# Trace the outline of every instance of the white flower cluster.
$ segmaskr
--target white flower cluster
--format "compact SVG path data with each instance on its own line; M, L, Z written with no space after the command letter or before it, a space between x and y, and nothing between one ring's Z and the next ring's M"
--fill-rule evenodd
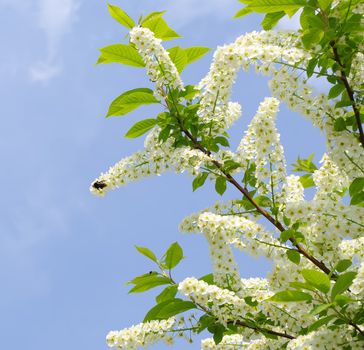
M282 191L280 195L280 201L285 204L287 203L296 202L300 202L304 200L304 188L301 182L300 181L300 177L295 175L290 175L286 177L285 182L282 187Z
M118 331L113 331L109 332L106 338L107 344L110 348L132 350L151 345L159 341L163 341L170 345L173 341L173 338L167 333L172 330L177 320L173 317L168 319L159 321L156 320L143 323Z
M182 82L177 69L170 58L168 53L161 44L161 40L156 38L153 32L147 28L135 27L130 32L130 40L137 48L146 66L146 69L151 81L156 82L156 93L158 97L166 86L183 89L183 82Z
M232 44L221 47L218 47L214 54L213 62L211 66L208 74L200 83L198 87L204 89L201 98L198 114L202 123L206 124L209 128L209 132L219 133L227 128L235 120L240 117L241 112L239 103L229 104L229 100L232 86L235 81L236 76L241 66L242 59L238 53L236 45Z
M239 144L237 152L241 159L241 164L247 164L253 160L256 165L256 170L255 174L257 179L260 193L266 193L271 190L271 185L275 188L284 181L286 173L285 166L285 161L283 148L280 142L280 137L275 126L275 119L279 106L279 101L274 98L266 98L260 105L257 112L249 126L245 135Z
M363 299L364 297L364 261L363 259L357 271L357 275L353 282L352 286L350 288L351 292L360 299Z
M236 350L240 349L249 350L276 350L281 349L285 341L280 339L276 340L272 340L267 338L254 339L247 342L247 340L243 335L239 334L232 335L228 335L224 336L221 342L217 346L212 338L202 340L201 345L201 350Z
M198 150L192 149L189 147L181 147L177 148L173 147L174 138L169 138L166 142L162 143L158 139L160 129L156 127L145 139L145 147L144 151L137 152L130 156L123 159L113 166L109 168L108 172L101 174L100 177L91 184L90 190L93 194L102 196L110 190L118 188L131 182L146 177L154 175L159 175L171 169L178 173L188 170L191 174L196 175L202 163L209 164L210 160L206 155Z
M340 171L346 174L351 178L362 176L362 171L359 169L364 169L364 156L360 143L356 137L347 131L335 131L334 126L335 120L346 117L348 113L344 108L337 108L332 104L330 104L326 95L322 94L314 94L313 89L292 70L291 71L286 67L274 72L273 77L269 83L273 96L284 102L294 111L299 113L307 118L317 127L326 132L326 142L328 150L328 154L340 169Z
M341 198L340 192L341 192L347 187L348 183L347 177L340 170L334 162L330 158L327 154L325 154L320 162L324 164L320 168L314 172L313 177L317 190L315 195L314 200L331 200L337 203Z
M357 342L352 341L351 332L348 328L344 327L340 329L330 330L325 327L321 327L319 330L309 333L306 335L300 336L295 339L290 341L287 346L287 350L329 350L346 349L345 345L350 344L350 349L354 350L358 350L362 349L363 344L361 341Z

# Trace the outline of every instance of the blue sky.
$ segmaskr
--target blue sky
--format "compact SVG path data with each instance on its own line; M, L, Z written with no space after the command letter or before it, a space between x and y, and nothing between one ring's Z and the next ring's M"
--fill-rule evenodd
M0 40L2 44L0 62L0 93L2 119L0 157L3 170L0 176L2 187L0 219L0 310L1 348L38 350L43 349L105 349L104 335L111 329L120 329L141 321L146 311L153 306L154 292L143 295L128 295L124 283L139 274L149 271L152 265L135 251L133 244L148 246L161 255L171 242L178 240L184 249L186 259L176 271L177 280L192 275L198 276L211 272L206 243L199 235L180 235L177 226L184 216L207 206L218 198L209 185L193 194L191 190L191 178L185 175L168 174L134 183L101 199L91 196L88 189L92 180L121 158L142 147L142 140L126 140L122 136L136 120L154 116L155 110L143 108L124 118L104 119L109 103L124 90L148 85L144 71L116 65L95 66L99 48L122 40L127 32L108 16L106 1L66 0L0 0ZM114 0L114 4L121 6L134 18L155 10L167 10L166 19L184 38L167 45L193 46L198 45L213 47L233 41L240 34L259 28L259 17L251 16L241 20L231 20L239 5L238 0ZM318 161L323 151L323 143L318 131L312 128L309 123L282 106L278 121L289 164L293 162L297 155L306 156L315 150ZM241 75L233 91L234 99L243 105L243 117L232 130L232 143L236 145L260 101L269 94L265 79L250 73ZM266 262L237 254L244 276L263 276L269 267ZM196 83L206 74L212 53L186 70L183 78L186 83ZM185 349L187 345L180 343L174 349ZM197 350L200 344L196 343L190 347ZM294 20L284 26L294 26ZM230 190L226 197L235 195Z

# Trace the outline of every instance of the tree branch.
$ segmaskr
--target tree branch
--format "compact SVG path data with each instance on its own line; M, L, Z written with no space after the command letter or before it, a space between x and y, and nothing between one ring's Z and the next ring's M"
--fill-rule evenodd
M354 93L348 81L344 68L345 68L341 61L336 45L335 41L330 41L330 45L332 49L334 57L334 59L338 64L341 68L340 69L340 75L338 78L341 80L345 87L347 93L350 99L351 103L355 116L355 117L359 132L359 138L362 146L364 149L364 133L361 121L360 115L360 111L357 105L355 100Z

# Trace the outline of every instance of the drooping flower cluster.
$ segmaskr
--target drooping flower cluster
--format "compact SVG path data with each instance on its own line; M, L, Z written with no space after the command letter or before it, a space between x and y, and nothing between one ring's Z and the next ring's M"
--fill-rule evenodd
M217 203L211 208L189 216L179 225L182 231L203 233L208 241L213 269L213 285L193 277L187 278L177 285L179 292L194 302L222 325L239 327L239 334L225 335L217 346L213 339L202 340L202 349L279 349L286 345L288 349L345 349L345 344L350 344L350 349L359 349L362 343L355 341L350 322L334 332L325 326L316 331L307 328L320 318L311 310L318 300L305 303L289 300L278 304L268 299L274 294L292 288L305 282L302 275L304 269L319 271L316 261L306 257L311 254L326 263L330 272L343 258L353 263L348 271L355 274L352 286L344 292L355 299L346 310L352 318L355 314L355 307L364 293L364 208L345 204L348 200L342 197L354 177L363 176L364 156L358 138L348 130L338 132L334 127L337 119L349 117L346 108L338 108L323 94L318 94L292 69L285 66L278 69L278 64L293 66L307 62L312 56L299 46L299 37L293 33L254 32L238 38L233 44L218 47L210 71L200 83L199 104L197 112L202 137L222 135L241 114L241 105L230 102L231 90L239 70L253 65L259 74L273 76L269 84L274 97L266 98L261 104L236 152L221 150L217 152L203 151L203 147L175 146L175 138L169 137L164 143L159 140L160 127L155 127L146 139L144 150L122 160L95 181L91 187L93 193L102 195L109 190L146 176L159 174L173 168L176 172L188 171L193 176L212 169L207 177L214 179L226 175L217 164L223 164L227 158L236 164L229 174L234 176L254 164L256 184L251 196L258 194L268 196L271 202L262 207L270 207L272 215L269 221L276 227L270 231L257 220L258 212L266 214L265 208L257 211L257 205L245 211L246 204L239 198L226 203ZM274 121L279 108L279 100L284 102L294 111L299 112L326 134L327 153L323 157L321 167L312 174L316 191L312 201L304 201L304 189L299 177L294 175L287 176L284 153ZM150 80L156 83L156 96L162 98L170 88L184 89L176 67L167 52L149 29L137 27L130 32L131 42L136 46L145 63ZM173 318L163 321L152 321L117 332L110 332L107 338L108 346L122 349L133 349L146 346L160 340L170 342L172 338L167 334L177 322ZM253 256L262 256L271 260L272 268L266 279L242 279L233 252L233 246ZM350 83L359 91L364 69L360 54L356 54L353 61L355 72L349 78ZM262 329L257 329L252 319L265 316L267 320ZM267 338L261 334L274 335L275 331L283 337L278 340ZM279 239L290 226L294 228L285 239ZM299 241L292 234L302 235ZM329 281L330 288L336 281ZM309 330L303 336L302 329Z
M270 191L272 187L277 188L279 184L283 182L285 178L285 162L283 148L280 143L280 138L275 127L275 118L278 111L279 101L274 98L267 98L260 104L259 108L239 146L237 152L240 157L242 164L248 164L255 161L256 167L255 175L258 181L258 188L260 192L264 194Z
M172 330L177 320L173 317L168 319L159 321L151 321L143 323L118 331L110 331L106 338L109 348L121 349L119 350L125 349L132 350L151 345L159 341L163 341L170 345L173 341L173 338L167 333Z
M183 83L175 66L171 60L168 53L161 44L161 40L156 38L153 32L147 28L135 27L130 32L130 40L137 48L139 53L142 57L145 64L147 72L151 81L156 83L156 91L158 98L165 87L179 88L183 89Z

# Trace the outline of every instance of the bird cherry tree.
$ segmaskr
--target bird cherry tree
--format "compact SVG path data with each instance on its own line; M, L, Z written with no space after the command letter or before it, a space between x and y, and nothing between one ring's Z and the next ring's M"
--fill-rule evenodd
M364 349L364 208L363 57L363 1L356 0L239 0L244 6L234 17L241 17L253 12L263 13L262 31L239 36L233 43L217 47L207 76L195 85L185 85L180 77L183 69L209 51L207 47L163 48L162 42L180 37L163 19L164 12L152 12L136 22L118 6L108 5L111 16L129 30L128 40L102 48L99 64L118 63L145 69L155 89L139 88L124 92L111 103L107 116L123 116L142 105L160 104L160 113L154 118L139 121L125 134L128 139L146 134L144 149L122 159L92 183L91 193L101 196L132 181L173 170L177 173L187 172L193 177L192 190L214 182L215 191L222 196L228 185L236 191L235 199L216 203L184 219L180 225L180 231L202 233L208 242L213 272L203 277L188 277L181 281L174 281L172 271L183 258L183 252L178 243L173 243L160 259L147 247L136 247L139 252L150 259L156 269L131 280L133 294L164 286L153 308L148 311L142 323L107 335L107 346L117 349L137 349L161 341L172 344L175 336L185 336L189 340L197 333L211 334L201 342L201 349ZM319 168L312 162L312 156L307 159L298 158L292 173L287 170L284 152L276 126L276 118L281 102L300 114L321 130L326 142L326 150ZM262 101L236 149L230 148L228 131L241 114L241 105L229 99L238 71L252 68L259 74L269 76L270 95ZM272 263L272 268L265 278L245 278L241 276L232 251L233 246L244 254L267 257ZM298 12L301 27L296 31L276 31L271 29L285 16L292 16ZM325 79L332 85L327 94L315 92L308 82L314 77ZM312 187L314 198L305 201L305 190Z

